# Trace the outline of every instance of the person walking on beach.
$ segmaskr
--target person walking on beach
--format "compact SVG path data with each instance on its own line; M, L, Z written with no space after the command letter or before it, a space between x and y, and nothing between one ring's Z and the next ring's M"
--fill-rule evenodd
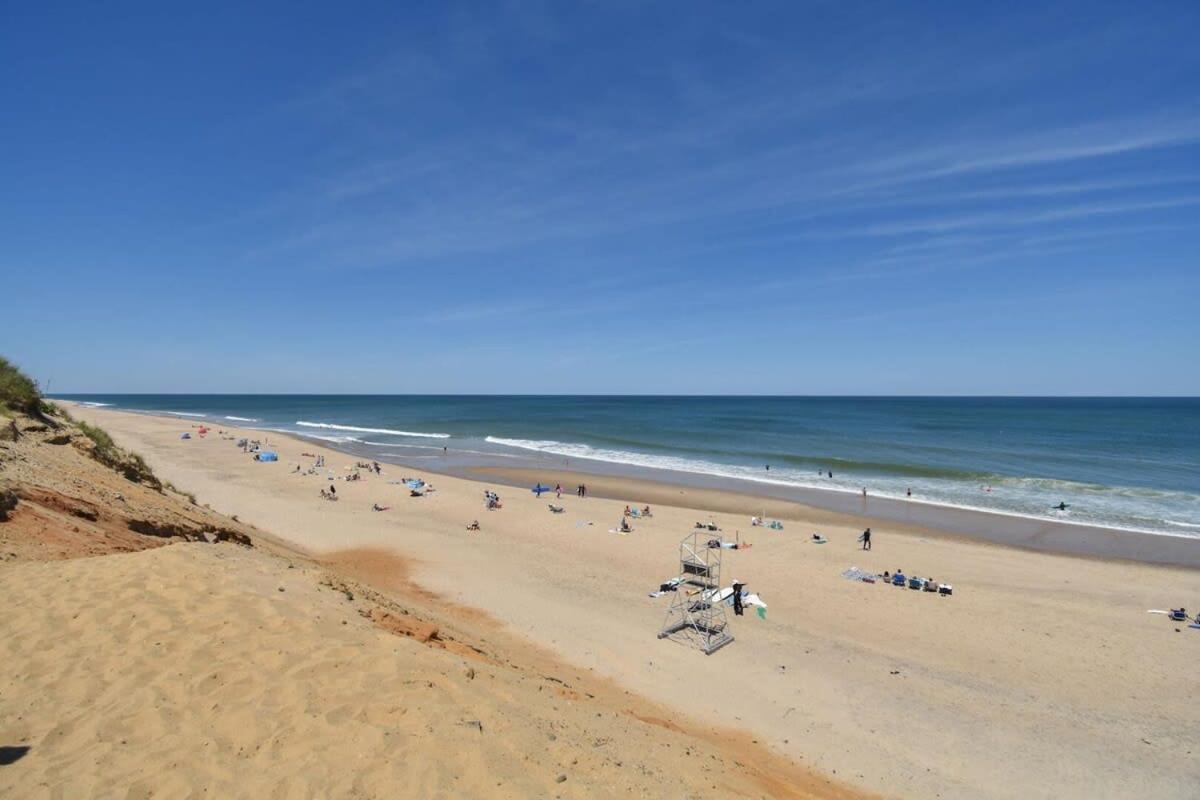
M862 542L862 550L867 551L872 550L871 539L871 528L866 528L860 538Z
M561 499L562 488L560 483L556 485L555 489L556 495L556 499Z

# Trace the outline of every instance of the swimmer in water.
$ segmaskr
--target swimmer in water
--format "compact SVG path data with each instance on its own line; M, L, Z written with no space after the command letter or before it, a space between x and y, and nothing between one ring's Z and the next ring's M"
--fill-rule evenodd
M1053 509L1063 511L1067 510L1070 506L1064 502L1059 501L1061 502L1057 505L1052 507Z

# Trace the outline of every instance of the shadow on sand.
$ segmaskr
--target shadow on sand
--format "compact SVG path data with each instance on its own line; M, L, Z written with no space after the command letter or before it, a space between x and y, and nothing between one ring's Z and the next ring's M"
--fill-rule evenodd
M30 746L0 746L0 766L7 766L12 764L24 757L30 750Z

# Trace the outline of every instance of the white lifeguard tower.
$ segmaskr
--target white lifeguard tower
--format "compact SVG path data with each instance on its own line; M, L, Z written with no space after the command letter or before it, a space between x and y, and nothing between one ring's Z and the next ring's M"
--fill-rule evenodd
M701 530L688 535L680 543L680 571L674 596L658 638L682 638L708 655L735 640L727 631L726 601L733 589L721 589L721 567L723 548L709 547L709 543L714 537L711 531Z

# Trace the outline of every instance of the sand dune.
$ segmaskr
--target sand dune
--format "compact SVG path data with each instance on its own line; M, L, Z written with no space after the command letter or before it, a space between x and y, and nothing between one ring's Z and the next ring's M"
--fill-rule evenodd
M672 796L803 796L784 766L773 783L714 744L638 718L636 704L620 705L533 669L500 662L501 653L473 652L471 657L387 631L374 623L361 595L353 599L318 566L232 545L180 544L136 553L49 563L19 563L0 570L0 589L6 601L4 635L0 641L0 744L29 746L26 756L0 770L0 796L205 797L534 797L662 796L666 786Z

